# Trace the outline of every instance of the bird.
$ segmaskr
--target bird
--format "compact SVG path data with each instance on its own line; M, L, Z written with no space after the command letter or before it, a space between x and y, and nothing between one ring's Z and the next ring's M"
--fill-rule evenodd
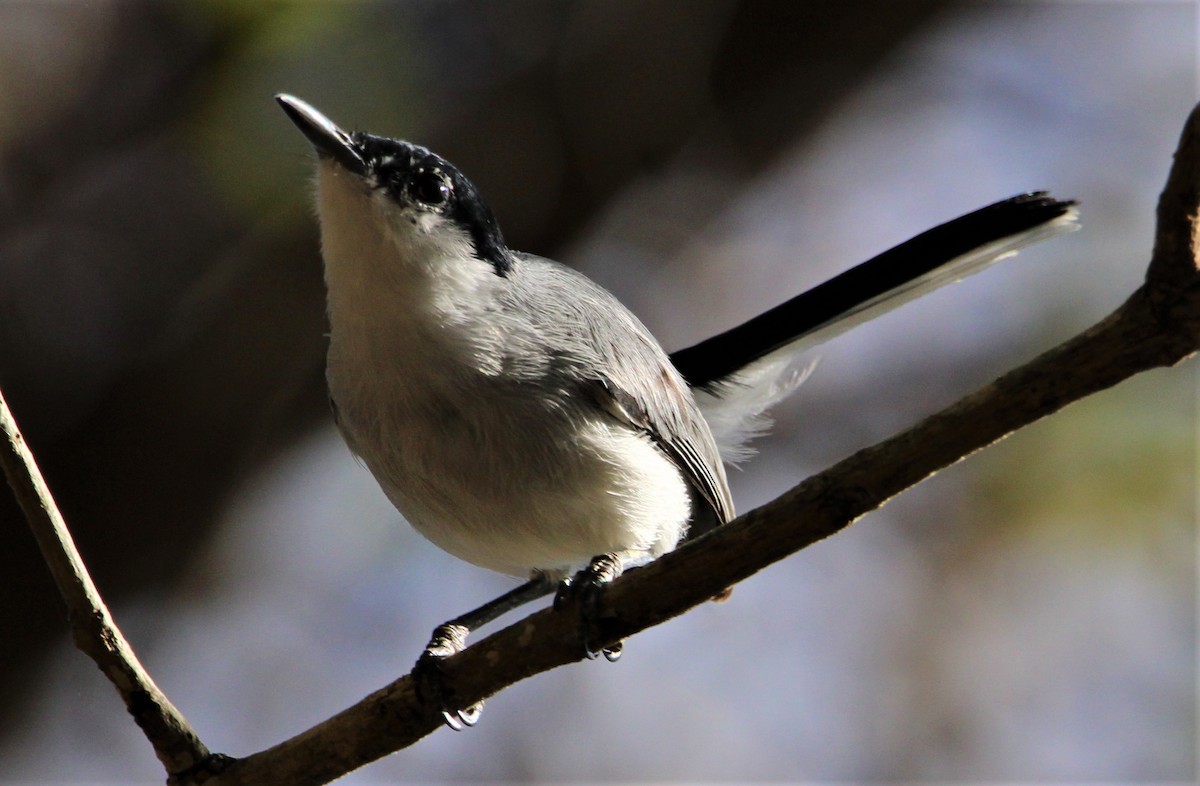
M768 410L795 390L806 374L796 358L834 335L1011 255L1026 245L1077 229L1077 203L1038 191L1012 197L946 222L696 346L669 353L615 296L566 264L508 248L495 215L473 183L446 159L417 144L363 132L347 132L309 104L282 92L274 98L317 152L316 211L320 230L329 330L326 376L337 427L349 448L367 467L388 499L419 533L450 554L487 569L527 580L506 594L437 628L419 662L446 721L453 729L474 725L481 705L455 709L436 677L436 661L464 648L467 634L521 604L557 591L556 600L580 598L585 655L617 659L621 642L601 647L590 640L588 614L607 582L736 517L724 464L746 458L748 441L769 427Z

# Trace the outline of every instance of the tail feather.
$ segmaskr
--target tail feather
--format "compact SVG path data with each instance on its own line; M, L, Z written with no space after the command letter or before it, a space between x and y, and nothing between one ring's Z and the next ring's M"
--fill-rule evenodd
M977 272L1028 245L1078 229L1075 202L1055 200L1045 192L1033 192L995 203L929 230L732 329L671 355L672 361L692 387L726 461L739 462L750 453L745 444L768 428L767 410L795 390L810 370L796 368L797 355L847 330L940 287Z

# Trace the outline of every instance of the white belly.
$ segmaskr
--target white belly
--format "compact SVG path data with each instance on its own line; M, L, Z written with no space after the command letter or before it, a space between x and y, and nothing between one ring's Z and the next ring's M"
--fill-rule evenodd
M677 467L648 437L595 409L579 408L567 413L559 406L527 398L513 400L485 388L468 395L421 396L398 394L367 401L354 391L340 390L331 374L331 387L338 405L340 425L353 450L363 459L391 501L419 532L445 551L479 566L520 577L536 570L566 576L600 553L625 552L625 558L652 558L672 549L684 533L692 511L689 490ZM411 379L404 389L411 395ZM376 385L378 391L394 386Z
M386 494L418 531L447 552L480 566L512 575L528 576L534 569L561 576L583 567L595 555L610 552L630 552L655 557L673 548L683 534L690 514L690 501L684 482L673 464L648 440L631 432L620 434L597 424L580 435L579 456L550 455L559 451L539 450L542 459L562 459L553 473L546 468L512 472L524 483L492 483L458 474L430 476L416 473L378 478Z

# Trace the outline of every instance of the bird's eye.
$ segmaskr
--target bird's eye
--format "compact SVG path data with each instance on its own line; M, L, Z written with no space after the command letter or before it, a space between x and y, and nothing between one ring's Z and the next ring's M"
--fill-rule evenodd
M428 206L435 207L442 205L449 199L452 190L451 183L442 173L435 170L424 170L415 174L411 180L409 189L410 193L415 199Z

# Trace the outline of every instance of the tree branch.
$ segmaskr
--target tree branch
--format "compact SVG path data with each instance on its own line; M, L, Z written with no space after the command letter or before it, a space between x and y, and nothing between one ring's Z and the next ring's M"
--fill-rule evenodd
M612 643L689 610L773 563L840 530L910 486L1020 428L1144 370L1178 363L1200 348L1200 276L1196 254L1200 235L1200 106L1188 119L1168 182L1159 203L1156 243L1145 281L1120 308L1093 327L896 436L859 452L805 481L776 500L616 581L600 599L600 643ZM5 404L0 397L0 423L8 435L11 450L3 453L3 465L69 608L78 643L113 681L176 784L321 784L412 743L442 726L440 708L423 705L416 697L412 677L406 675L317 726L271 748L239 760L209 755L190 728L144 673L100 602ZM583 648L577 615L545 609L490 636L444 662L444 680L465 707L527 677L581 659Z
M76 646L94 660L113 684L169 773L184 770L213 757L188 723L147 674L108 612L85 567L62 517L2 394L0 394L0 426L7 438L8 450L0 450L0 463L17 500L31 528L66 606Z

